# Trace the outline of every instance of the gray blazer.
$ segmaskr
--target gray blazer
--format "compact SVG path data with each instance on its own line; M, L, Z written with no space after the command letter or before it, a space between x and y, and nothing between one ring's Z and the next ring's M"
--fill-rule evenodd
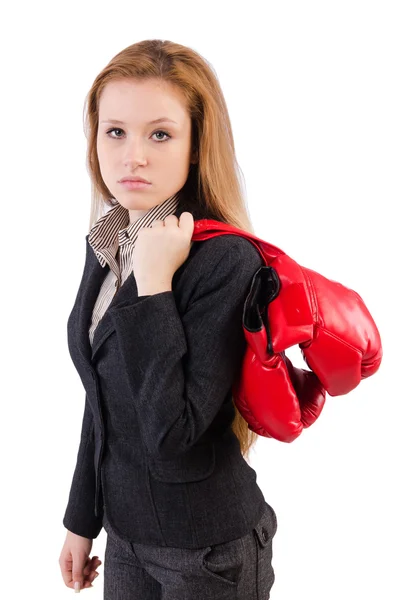
M172 291L138 297L133 271L115 295L96 329L91 348L88 334L93 307L108 268L101 266L86 237L86 258L81 282L67 325L69 351L85 390L85 405L76 464L63 523L68 530L91 539L96 538L101 530L104 511L111 525L120 537L133 542L184 548L198 548L232 540L247 534L257 523L268 506L256 480L256 473L242 456L238 440L231 428L235 413L231 398L231 387L244 355L246 344L242 323L243 306L254 274L263 263L259 253L248 240L230 233L193 244L187 259L173 275Z

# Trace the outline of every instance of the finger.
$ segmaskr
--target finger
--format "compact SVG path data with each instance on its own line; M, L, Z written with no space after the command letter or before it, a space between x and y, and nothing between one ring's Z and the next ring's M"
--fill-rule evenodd
M83 581L84 582L79 582L80 584L80 590L88 588L93 587L92 583L92 579L87 576L86 576ZM73 580L66 586L72 589L76 589L75 587L75 583Z
M85 589L93 587L92 583L88 581L85 581L83 586L80 586L80 589Z
M99 572L94 570L87 578L87 581L91 583L99 576Z
M83 571L84 575L88 575L99 566L103 562L97 556L93 556L89 562L88 562Z
M179 220L182 220L187 222L190 221L194 220L193 214L192 213L188 211L183 211L185 212L182 212L179 218Z
M86 575L85 576L85 580L87 580L91 582L99 575L99 572L94 568Z
M84 572L86 580L90 581L91 583L99 574L97 570L96 570L102 563L98 556L93 556L90 562L89 568L90 569Z
M86 572L87 567L84 568L83 573L84 578L83 583L80 583L80 589L86 589L92 587L93 587L92 583L95 578L95 574L96 572L94 567L90 571ZM70 586L70 587L74 587L74 583L73 580ZM90 564L92 564L92 560L91 558Z
M73 568L73 563L72 559L64 559L60 564L61 568L61 572L65 585L69 588L74 589ZM93 587L91 581L96 578L91 575L96 572L92 569L89 574L84 576L84 581L80 583L80 589L84 589L89 587ZM96 556L95 564L94 570L98 566L98 560L100 564L102 562Z
M192 214L192 213L185 211L180 215L179 222L179 227L185 230L187 234L191 237L193 233L195 224L194 218Z
M169 224L169 223L172 224L179 225L179 219L176 215L172 214L166 216L163 222Z
M73 587L76 582L80 582L80 589L82 589L84 585L85 580L85 576L83 572L87 565L90 561L89 557L77 551L76 554L72 555L73 561L72 569Z
M70 558L63 558L60 562L61 574L64 581L65 585L69 586L69 585L72 581L72 559Z
M80 590L83 589L90 587L93 587L91 582L92 581L87 578L85 578L82 584L80 581ZM72 579L68 582L65 581L65 585L69 588L72 589L76 589L75 587L75 583L73 580L73 578L70 578Z
M90 572L91 571L91 567L92 559L89 558L91 557L87 557L83 566L82 572L83 576L84 576Z

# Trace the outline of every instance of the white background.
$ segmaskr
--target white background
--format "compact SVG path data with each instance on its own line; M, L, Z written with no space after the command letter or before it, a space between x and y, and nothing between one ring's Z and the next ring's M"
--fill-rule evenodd
M69 599L74 591L65 587L57 564L66 533L62 523L78 447L85 392L68 354L66 324L82 274L89 214L90 184L85 165L86 142L83 131L83 101L96 75L119 50L145 38L168 39L192 47L212 63L220 80L232 122L238 161L244 175L250 213L258 236L282 248L297 261L358 291L380 329L385 356L379 372L346 396L328 399L320 419L291 444L260 438L251 459L263 493L278 515L278 530L273 542L275 578L271 600L396 600L396 577L396 396L395 387L396 357L396 218L396 64L396 3L383 1L283 2L121 2L115 1L72 4L22 2L2 8L1 69L1 215L3 284L2 341L1 597L10 598ZM93 590L81 592L88 598L102 598L103 564ZM102 530L91 551L104 560L106 532ZM289 353L297 366L305 366L296 349Z

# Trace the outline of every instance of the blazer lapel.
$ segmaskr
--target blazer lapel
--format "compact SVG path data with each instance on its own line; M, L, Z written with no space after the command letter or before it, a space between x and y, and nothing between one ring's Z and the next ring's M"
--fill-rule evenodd
M78 292L75 305L70 316L70 333L84 363L89 367L99 349L106 339L114 330L113 323L108 313L108 309L113 306L130 304L137 298L138 292L135 278L132 271L123 284L115 294L95 330L92 347L89 338L89 330L94 306L104 280L110 269L108 265L102 267L97 258L93 249L89 243L87 234L86 238L86 261L81 283Z

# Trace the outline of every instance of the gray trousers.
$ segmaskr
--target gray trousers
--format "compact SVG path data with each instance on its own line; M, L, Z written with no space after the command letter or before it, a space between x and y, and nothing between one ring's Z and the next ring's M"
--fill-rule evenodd
M140 543L128 543L117 536L105 517L103 525L107 533L104 567L104 600L268 600L275 576L272 564L272 541L277 529L277 519L273 508L268 503L266 511L255 527L245 536L228 542L197 549L152 546Z

